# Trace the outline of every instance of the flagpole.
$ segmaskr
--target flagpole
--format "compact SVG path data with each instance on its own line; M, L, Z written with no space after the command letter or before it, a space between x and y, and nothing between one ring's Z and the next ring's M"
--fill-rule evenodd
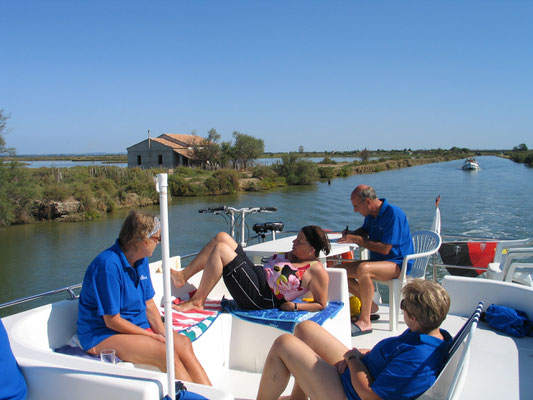
M161 233L162 264L164 293L165 329L166 355L167 376L168 386L168 392L171 399L175 399L175 381L174 358L174 342L172 322L171 291L171 282L169 256L169 238L168 215L168 196L167 191L168 187L167 178L167 174L157 174L156 189L160 195L160 211Z

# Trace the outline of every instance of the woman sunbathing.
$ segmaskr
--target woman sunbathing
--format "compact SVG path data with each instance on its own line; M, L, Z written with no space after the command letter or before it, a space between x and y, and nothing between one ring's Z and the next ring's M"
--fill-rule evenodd
M157 307L153 299L155 293L151 282L148 261L160 240L160 224L157 217L132 210L122 225L119 237L113 246L99 254L88 267L84 279L78 307L78 335L83 349L89 353L96 355L104 349L114 349L120 359L139 364L153 365L166 372L165 329ZM211 385L207 375L195 356L190 339L186 336L174 333L174 365L176 378L192 382Z
M240 307L246 309L266 309L279 308L285 311L299 310L312 311L320 311L326 307L328 294L328 274L318 258L320 251L329 253L330 245L326 235L319 226L306 226L301 229L293 243L290 253L273 255L264 266L257 266L248 258L240 245L229 234L222 232L217 234L200 252L187 268L179 271L171 270L173 282L176 287L182 287L193 275L203 270L202 276L198 289L189 300L173 307L177 310L184 311L190 309L203 309L207 297L222 276L230 293ZM293 302L310 290L313 296L313 302L298 303Z
M332 335L319 325L311 321L305 321L296 326L294 335L286 334L279 337L272 346L264 367L257 398L262 400L278 399L288 383L291 373L296 381L289 399L293 400L310 398L315 399L411 399L417 397L428 389L434 382L444 364L451 341L449 333L439 328L449 309L450 299L445 290L437 284L426 280L414 280L405 286L403 290L404 298L401 303L406 323L409 329L399 336L382 340L371 350L353 348L348 349Z

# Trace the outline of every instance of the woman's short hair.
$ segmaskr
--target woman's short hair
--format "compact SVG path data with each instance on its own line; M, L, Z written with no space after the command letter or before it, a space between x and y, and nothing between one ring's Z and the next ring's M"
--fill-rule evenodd
M315 257L319 257L320 251L324 251L325 255L329 254L331 246L328 238L326 234L320 226L310 225L309 226L305 226L301 229L305 236L308 242L315 250Z
M123 222L119 236L119 243L123 248L127 248L136 241L146 239L152 236L160 230L160 223L158 217L151 214L145 213L140 211L132 210L128 215L124 222Z
M400 305L401 309L417 321L424 333L428 333L433 330L438 328L445 319L450 307L450 297L443 287L438 284L428 280L418 279L414 279L405 286L402 291L404 297Z

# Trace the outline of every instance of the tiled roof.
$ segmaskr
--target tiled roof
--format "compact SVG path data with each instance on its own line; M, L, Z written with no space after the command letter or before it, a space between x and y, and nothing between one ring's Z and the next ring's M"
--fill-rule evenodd
M181 145L166 139L159 137L150 139L161 144L168 147L172 148L174 152L181 154L187 157L187 158L194 159L194 152L190 149ZM189 136L187 135L178 135L181 136Z
M177 134L169 133L165 133L161 135L160 134L159 138L163 138L166 136L171 139L190 145L201 144L203 143L207 140L203 138L195 135Z

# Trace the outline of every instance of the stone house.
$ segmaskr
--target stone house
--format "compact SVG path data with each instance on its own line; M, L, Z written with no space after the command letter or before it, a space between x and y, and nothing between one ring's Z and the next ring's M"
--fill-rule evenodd
M193 148L194 145L198 145L204 143L206 139L193 135L165 133L155 138L149 138L127 148L128 160L128 168L136 167L143 168L163 168L172 169L179 166L190 166L195 164L195 158Z

